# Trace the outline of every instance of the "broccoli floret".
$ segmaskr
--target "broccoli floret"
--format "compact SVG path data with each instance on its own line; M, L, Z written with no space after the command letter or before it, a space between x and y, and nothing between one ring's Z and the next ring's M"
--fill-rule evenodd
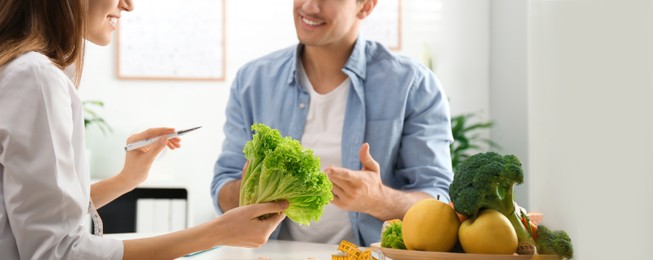
M493 209L499 211L508 218L515 230L520 243L528 243L536 247L539 254L554 254L564 258L572 258L573 250L570 238L564 231L551 231L544 226L540 225L535 236L533 236L528 217L525 213L516 210L513 191L514 185L523 183L524 176L520 162L516 156L512 155L503 156L493 152L487 152L473 155L462 162L457 169L454 179L450 187L450 195L456 211L468 217L474 216L484 209ZM524 218L525 222L519 221Z
M464 160L458 167L453 181L450 187L450 196L453 202L456 211L468 217L472 217L484 209L493 209L499 211L508 218L517 233L518 241L535 245L533 238L520 220L520 212L516 211L513 192L514 185L523 183L524 176L519 159L513 155L507 155L503 156L493 152L487 152L474 155Z
M569 259L573 258L573 249L572 245L571 240L565 231L559 230L553 231L542 225L539 225L537 229L537 235L536 244L537 250L539 254L554 254L564 258Z
M391 220L384 229L382 233L381 240L381 246L385 248L406 249L403 239L402 234L402 220Z

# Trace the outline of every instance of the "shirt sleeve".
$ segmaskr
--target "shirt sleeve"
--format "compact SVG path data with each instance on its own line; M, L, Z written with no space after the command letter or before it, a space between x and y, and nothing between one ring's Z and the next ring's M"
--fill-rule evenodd
M7 72L0 87L0 102L2 109L0 116L0 162L4 168L2 184L2 196L6 209L8 221L21 259L121 259L123 255L123 246L122 241L93 236L81 224L86 215L89 199L78 177L79 173L75 166L75 152L73 148L73 122L70 89L71 83L57 68L50 64L36 64Z
M450 150L450 145L453 141L451 127L449 105L445 94L438 80L430 71L421 68L417 71L419 76L410 90L408 100L399 156L395 173L402 179L407 180L402 190L422 191L434 197L440 196L440 200L449 202L449 186L453 179Z
M211 193L217 214L224 214L223 210L219 206L219 192L226 183L236 180L241 179L241 173L246 160L243 153L244 144L251 138L250 126L244 122L246 122L245 114L239 89L241 73L239 72L230 90L230 97L226 109L226 121L223 130L225 137L219 157L215 164L214 170L214 174L211 185Z

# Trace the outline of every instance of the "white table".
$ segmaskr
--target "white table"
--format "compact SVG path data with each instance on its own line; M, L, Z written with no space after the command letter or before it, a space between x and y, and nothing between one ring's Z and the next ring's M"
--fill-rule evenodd
M191 256L183 257L178 259L185 260L218 260L222 259L235 260L308 260L330 260L332 255L338 253L337 245L333 244L325 244L276 240L269 240L266 244L258 248L244 248L227 246L223 246ZM130 239L153 236L157 234L124 233L122 234L105 234L106 237L121 239Z

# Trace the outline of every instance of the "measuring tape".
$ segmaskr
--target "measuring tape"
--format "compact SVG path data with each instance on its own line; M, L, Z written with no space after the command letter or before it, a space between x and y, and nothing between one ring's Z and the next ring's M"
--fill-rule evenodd
M360 250L358 246L346 240L342 240L339 245L337 249L341 252L332 256L332 260L376 260L378 259L372 256L372 250L368 248L364 250Z

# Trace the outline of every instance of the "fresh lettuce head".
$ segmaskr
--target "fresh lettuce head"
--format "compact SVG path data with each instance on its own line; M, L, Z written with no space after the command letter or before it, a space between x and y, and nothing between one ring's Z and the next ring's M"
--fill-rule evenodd
M402 221L398 219L394 219L396 220L391 220L384 223L384 228L382 232L381 239L381 246L385 248L406 249L403 239L402 232Z
M289 137L282 137L279 131L260 123L256 123L251 127L255 133L252 140L248 141L243 150L249 164L242 182L240 190L240 205L245 205L282 200L289 201L289 206L284 212L291 220L303 225L308 225L311 221L318 222L323 213L323 209L333 198L332 191L332 184L321 170L319 158L314 155L312 150L303 148L299 142Z

